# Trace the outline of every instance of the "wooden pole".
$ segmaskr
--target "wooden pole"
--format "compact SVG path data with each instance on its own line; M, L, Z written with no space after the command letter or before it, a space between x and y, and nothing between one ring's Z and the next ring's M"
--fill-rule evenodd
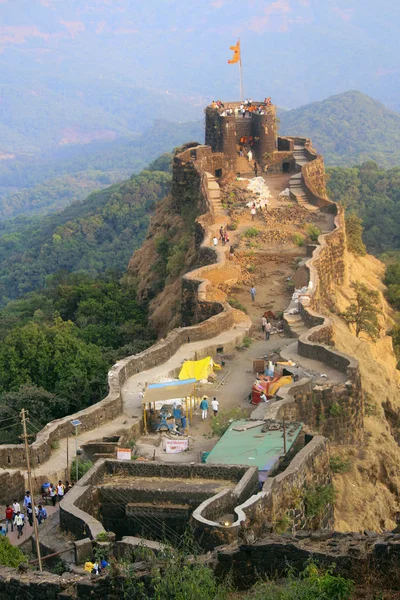
M31 500L33 520L33 524L37 554L39 567L39 570L42 571L42 564L40 547L38 531L38 525L35 510L34 496L32 484L31 473L30 460L29 447L28 436L26 426L26 413L25 409L22 409L20 414L22 422L23 432L23 437L25 445L26 459L27 472L28 480L28 484L31 495Z
M284 411L283 420L283 444L284 454L286 455L287 450L286 439L286 422L285 413Z
M146 411L146 403L144 403L142 404L143 410L143 419L144 429L144 433L147 434L147 428Z
M240 51L239 69L240 81L240 100L242 101L244 100L243 81L242 62L242 51L241 46L240 39L239 37Z
M70 478L68 474L69 468L69 436L67 436L67 440L66 457L66 474L65 478L68 482Z

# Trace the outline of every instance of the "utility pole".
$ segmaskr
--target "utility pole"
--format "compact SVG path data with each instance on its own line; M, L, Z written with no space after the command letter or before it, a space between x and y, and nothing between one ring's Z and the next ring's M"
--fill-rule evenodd
M78 457L78 426L82 424L80 420L76 419L69 422L74 426L75 430L75 447L76 477L76 482L77 484L79 478Z
M285 412L284 410L283 419L283 443L284 455L286 456L287 449L286 438L286 417Z
M32 484L30 462L29 446L28 437L26 426L26 413L25 409L22 409L20 414L22 422L23 432L23 437L25 445L26 459L28 482L29 489L31 494L31 499L33 519L33 523L35 538L37 554L38 559L39 571L42 571L42 564L40 546L39 538L38 525L37 519L35 511L34 494Z

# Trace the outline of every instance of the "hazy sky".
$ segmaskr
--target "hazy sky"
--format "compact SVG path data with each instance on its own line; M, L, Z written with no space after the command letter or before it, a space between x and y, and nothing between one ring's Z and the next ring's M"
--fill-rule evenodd
M271 95L280 105L292 107L349 89L357 89L399 108L400 74L400 2L395 0L217 0L73 0L0 0L0 66L3 83L19 81L22 86L45 79L62 86L79 85L91 78L146 87L162 92L178 93L193 102L216 96L234 98L238 96L238 75L236 66L228 66L227 61L231 54L228 48L240 37L242 42L245 92L253 97Z

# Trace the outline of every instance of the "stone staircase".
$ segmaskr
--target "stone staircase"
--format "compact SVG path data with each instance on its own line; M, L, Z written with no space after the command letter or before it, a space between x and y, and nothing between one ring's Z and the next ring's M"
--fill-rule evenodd
M206 180L204 183L207 188L207 194L211 207L211 211L215 218L221 215L225 215L225 211L222 205L221 198L220 187L215 178L211 173L205 172L205 176Z
M251 164L245 156L242 157L238 156L237 155L235 168L237 173L238 173L242 176L255 177L252 167L254 160Z
M291 337L299 338L302 334L309 330L304 323L300 314L289 314L285 312L284 316L286 323L290 326Z
M302 180L301 172L295 174L290 178L289 185L290 192L295 196L297 203L305 208L311 212L315 212L319 210L319 208L311 204L308 200L306 192ZM309 161L305 153L304 146L300 145L295 145L293 154L297 165L301 167L308 163Z

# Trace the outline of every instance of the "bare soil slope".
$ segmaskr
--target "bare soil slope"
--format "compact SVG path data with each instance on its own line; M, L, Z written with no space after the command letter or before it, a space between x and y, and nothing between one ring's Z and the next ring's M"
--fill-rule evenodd
M336 348L355 357L359 361L363 388L365 392L365 441L359 448L349 447L332 447L332 454L341 456L349 461L350 468L348 472L335 476L335 486L338 493L335 518L335 527L341 531L373 530L377 531L394 528L394 514L400 510L400 464L399 430L400 420L397 415L400 411L400 375L396 367L396 361L390 337L384 335L385 329L389 329L392 323L390 308L381 294L382 308L381 323L383 327L381 339L374 343L365 339L357 339L341 318L333 316L335 322ZM348 280L346 285L335 290L335 303L338 310L344 310L352 297L350 286L351 281L360 281L381 293L385 290L381 279L384 273L384 265L378 260L371 256L356 258L348 253Z

